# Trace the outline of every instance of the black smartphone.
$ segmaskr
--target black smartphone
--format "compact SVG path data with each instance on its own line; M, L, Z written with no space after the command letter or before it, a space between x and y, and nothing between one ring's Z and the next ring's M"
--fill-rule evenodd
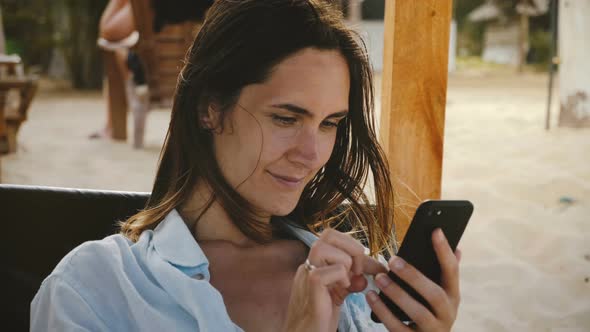
M432 242L432 233L437 228L441 228L449 243L452 250L455 250L473 212L473 204L465 200L426 200L418 207L397 255L416 268L430 279L440 285L441 273L440 266ZM432 310L427 301L411 287L391 271L387 275L411 296L428 308ZM379 296L395 316L403 322L411 322L410 318L400 308L381 292ZM371 317L373 321L380 322L376 314L372 312Z

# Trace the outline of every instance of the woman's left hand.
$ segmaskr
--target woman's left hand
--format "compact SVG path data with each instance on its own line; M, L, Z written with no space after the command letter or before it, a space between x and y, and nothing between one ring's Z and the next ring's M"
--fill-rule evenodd
M432 239L434 248L441 267L441 282L440 286L425 276L419 271L398 257L393 257L389 262L389 266L392 271L421 295L432 306L432 312L412 297L386 275L382 273L376 276L376 282L381 291L400 307L415 323L418 331L450 331L456 318L460 300L459 279L459 267L460 253L458 249L453 253L442 231L438 229L433 232ZM367 293L367 301L372 309L389 331L415 331L403 323L394 316L375 292L371 291Z

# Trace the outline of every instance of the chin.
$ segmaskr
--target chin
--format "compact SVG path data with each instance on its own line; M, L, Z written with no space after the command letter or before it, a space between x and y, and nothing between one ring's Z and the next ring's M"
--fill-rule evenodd
M299 195L297 199L289 198L285 198L277 197L268 199L271 200L265 204L262 210L267 212L269 214L275 216L285 216L289 214L294 210L297 205L299 200Z
M275 216L284 216L288 215L295 209L296 205L296 203L294 204L290 204L282 206L274 206L271 208L265 210L269 211L269 214Z

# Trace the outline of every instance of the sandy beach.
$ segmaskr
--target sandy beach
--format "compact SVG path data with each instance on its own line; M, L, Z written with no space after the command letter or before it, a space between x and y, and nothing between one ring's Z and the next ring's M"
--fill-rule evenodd
M453 72L449 78L446 119L443 174L443 199L470 199L475 204L475 213L460 244L463 254L461 269L462 303L454 331L590 331L590 129L556 128L554 120L550 132L544 129L547 92L547 78L545 74L529 73L518 75L506 70L498 72L481 70ZM78 92L44 81L19 135L18 153L2 157L2 183L9 183L119 190L150 191L161 145L165 135L169 113L163 109L149 114L145 150L133 150L131 143L87 139L88 134L102 126L105 119L104 103L99 92ZM553 110L556 119L558 106L556 89Z

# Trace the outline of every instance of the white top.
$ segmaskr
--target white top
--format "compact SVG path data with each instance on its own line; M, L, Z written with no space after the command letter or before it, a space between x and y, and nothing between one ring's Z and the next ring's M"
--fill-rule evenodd
M83 243L64 257L51 274L43 282L31 305L31 331L218 331L244 331L229 318L221 293L210 284L209 261L177 211L173 210L154 230L145 230L136 243L119 234L110 236L102 240ZM371 322L370 309L362 292L348 295L342 308L338 331L385 331L384 325ZM309 246L318 239L314 234L287 222L288 228L293 235ZM370 285L367 289L376 289L372 279L368 277Z

